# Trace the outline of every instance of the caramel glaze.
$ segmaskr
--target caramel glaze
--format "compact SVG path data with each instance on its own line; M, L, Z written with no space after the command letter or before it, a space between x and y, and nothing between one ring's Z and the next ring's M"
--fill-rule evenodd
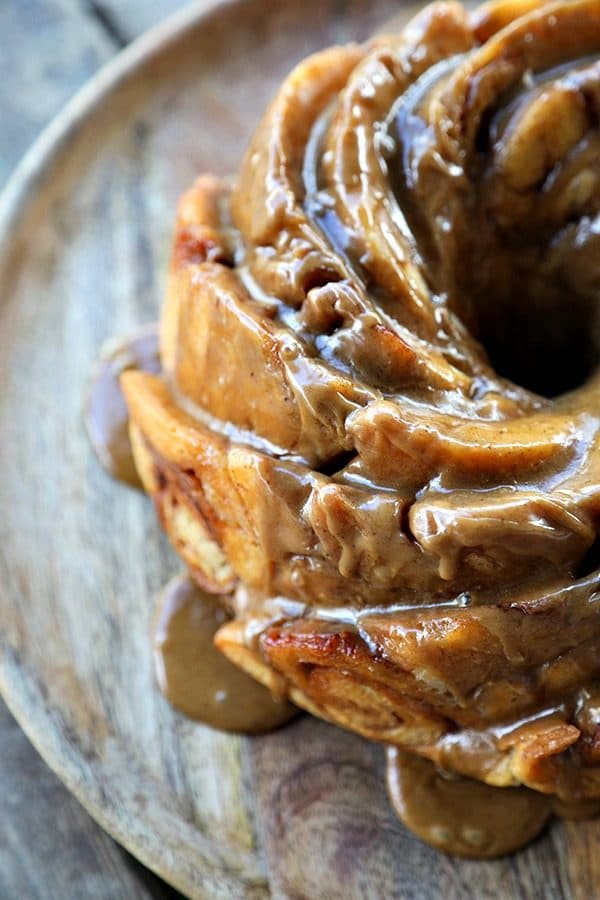
M172 706L190 718L223 731L253 734L271 731L285 724L298 714L298 710L283 697L277 697L230 662L213 644L214 635L228 617L220 599L202 590L187 576L178 576L171 580L164 589L155 622L153 642L156 677L159 687Z
M395 811L403 823L420 838L440 850L453 855L482 859L493 858L514 852L532 841L542 830L552 814L552 797L524 788L498 788L439 769L430 761L396 748L388 748L386 777L389 797Z
M501 788L460 776L436 766L430 761L390 746L387 750L386 777L389 797L395 811L403 823L420 838L443 852L458 856L481 859L489 859L512 853L530 843L545 827L552 815L578 820L591 818L600 812L600 801L563 801L558 798L522 787Z
M120 375L125 371L133 369L153 373L161 371L158 348L158 324L153 324L137 329L123 338L108 343L102 350L90 385L85 412L85 421L90 441L100 463L107 472L120 481L138 489L142 486L133 457L129 433L129 415L120 384Z

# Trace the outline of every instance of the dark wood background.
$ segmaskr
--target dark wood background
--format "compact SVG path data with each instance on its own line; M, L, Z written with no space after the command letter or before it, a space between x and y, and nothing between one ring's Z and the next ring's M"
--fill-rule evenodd
M55 777L29 743L4 705L0 700L0 794L3 803L0 818L0 900L119 900L180 897L178 893L146 870L106 835ZM185 4L183 0L0 0L0 188L38 133L74 93L96 70L145 30Z

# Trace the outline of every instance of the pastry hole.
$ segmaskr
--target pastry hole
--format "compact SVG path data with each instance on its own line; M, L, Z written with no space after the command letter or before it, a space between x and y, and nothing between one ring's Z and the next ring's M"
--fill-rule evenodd
M512 320L512 326L492 326L481 331L478 336L486 350L492 366L498 374L529 390L546 397L553 398L582 386L597 367L600 348L600 323L591 304L583 304L565 294L563 310L537 310L537 321L530 315L517 312L516 317L512 315L513 310L507 311L507 318ZM528 301L523 297L524 306Z
M575 579L582 579L592 574L600 568L600 540L596 540L588 550L579 564L575 572Z

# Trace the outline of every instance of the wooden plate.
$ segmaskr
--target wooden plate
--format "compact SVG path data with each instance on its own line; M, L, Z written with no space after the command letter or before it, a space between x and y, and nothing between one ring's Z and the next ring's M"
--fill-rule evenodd
M121 54L72 103L29 152L0 202L0 587L0 686L5 700L41 754L98 821L143 862L190 896L212 898L378 898L593 897L600 881L600 823L554 825L546 838L513 858L493 863L472 863L444 858L411 837L391 813L385 797L381 748L307 717L277 734L254 739L228 737L186 720L172 711L154 687L149 632L154 596L179 565L163 538L148 500L106 478L91 454L81 422L87 378L102 341L158 316L176 198L198 170L234 171L252 127L281 78L294 62L315 48L368 34L399 8L396 0L240 0L197 5Z

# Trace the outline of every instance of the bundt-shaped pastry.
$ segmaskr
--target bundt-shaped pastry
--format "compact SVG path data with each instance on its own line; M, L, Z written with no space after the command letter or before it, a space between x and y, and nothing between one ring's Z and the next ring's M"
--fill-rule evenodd
M315 714L375 739L418 753L451 771L500 786L524 785L567 799L600 797L600 597L596 545L600 508L599 381L594 369L600 345L600 130L600 0L497 0L469 14L457 2L434 3L397 35L378 36L367 44L331 48L306 60L284 81L251 142L236 182L202 175L180 202L161 336L162 376L130 371L123 376L136 464L175 548L203 587L222 594L234 617L217 633L218 648L256 678Z

